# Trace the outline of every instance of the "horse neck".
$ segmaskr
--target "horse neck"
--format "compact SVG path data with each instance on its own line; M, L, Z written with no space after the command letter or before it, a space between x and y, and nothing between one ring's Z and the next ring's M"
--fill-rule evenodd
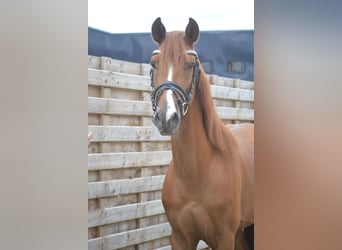
M202 173L208 171L209 162L213 157L216 152L224 156L228 160L232 159L236 153L237 145L236 141L231 133L229 129L227 129L218 116L211 95L210 85L207 76L203 73L199 85L199 89L196 89L187 114L183 119L180 126L178 134L171 137L172 150L173 154L173 163L178 171L189 176Z
M208 161L210 160L214 150L208 139L203 123L203 116L198 98L194 98L185 117L184 116L180 126L178 134L171 137L171 141L173 158L173 164L177 173L185 177L194 177L198 175L202 176L208 169Z

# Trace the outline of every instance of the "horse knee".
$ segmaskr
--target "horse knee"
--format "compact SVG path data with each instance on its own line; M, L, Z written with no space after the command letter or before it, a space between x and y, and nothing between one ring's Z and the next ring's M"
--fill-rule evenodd
M212 248L218 250L234 250L235 241L235 237L234 233L228 233L230 234L225 234L227 235L223 238L222 238L219 240L216 248Z
M196 250L197 243L196 241L191 239L187 239L180 235L179 234L171 233L171 241L172 249L175 250Z

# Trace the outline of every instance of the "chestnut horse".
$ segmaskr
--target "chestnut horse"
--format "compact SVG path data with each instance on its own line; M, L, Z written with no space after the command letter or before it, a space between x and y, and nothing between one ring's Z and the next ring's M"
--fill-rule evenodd
M243 228L254 223L253 200L254 158L254 129L253 124L239 124L227 127L223 123L218 116L212 99L209 80L201 66L194 45L199 40L199 26L191 17L184 32L176 31L167 33L161 19L157 17L152 26L152 37L159 49L154 51L151 60L152 107L154 111L153 123L158 129L161 135L171 135L172 159L166 175L162 193L162 202L168 219L172 229L171 242L173 250L194 250L200 240L204 240L212 249L223 250L232 250L239 245Z

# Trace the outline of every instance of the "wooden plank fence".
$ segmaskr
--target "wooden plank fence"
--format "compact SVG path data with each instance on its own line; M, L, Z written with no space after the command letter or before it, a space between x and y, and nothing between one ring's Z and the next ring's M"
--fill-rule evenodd
M103 249L144 250L171 250L169 235L171 231L161 201L161 191L167 167L171 159L170 136L161 136L157 130L152 124L152 111L150 99L151 87L150 89L149 65L122 61L104 57L88 56L88 130L94 134L88 153L88 250ZM237 79L232 79L210 75L212 93L218 114L225 124L254 121L254 83ZM201 241L196 249L208 249L206 244Z

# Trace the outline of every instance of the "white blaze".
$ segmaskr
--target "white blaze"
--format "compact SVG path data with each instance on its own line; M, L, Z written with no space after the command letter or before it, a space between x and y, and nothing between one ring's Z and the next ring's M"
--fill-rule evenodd
M169 68L168 75L167 81L168 79L168 81L172 81L172 77L173 71L172 64Z
M172 90L168 89L166 92L167 111L166 112L166 121L168 121L174 113L176 113L177 110L176 109L175 103L173 98L173 94Z

